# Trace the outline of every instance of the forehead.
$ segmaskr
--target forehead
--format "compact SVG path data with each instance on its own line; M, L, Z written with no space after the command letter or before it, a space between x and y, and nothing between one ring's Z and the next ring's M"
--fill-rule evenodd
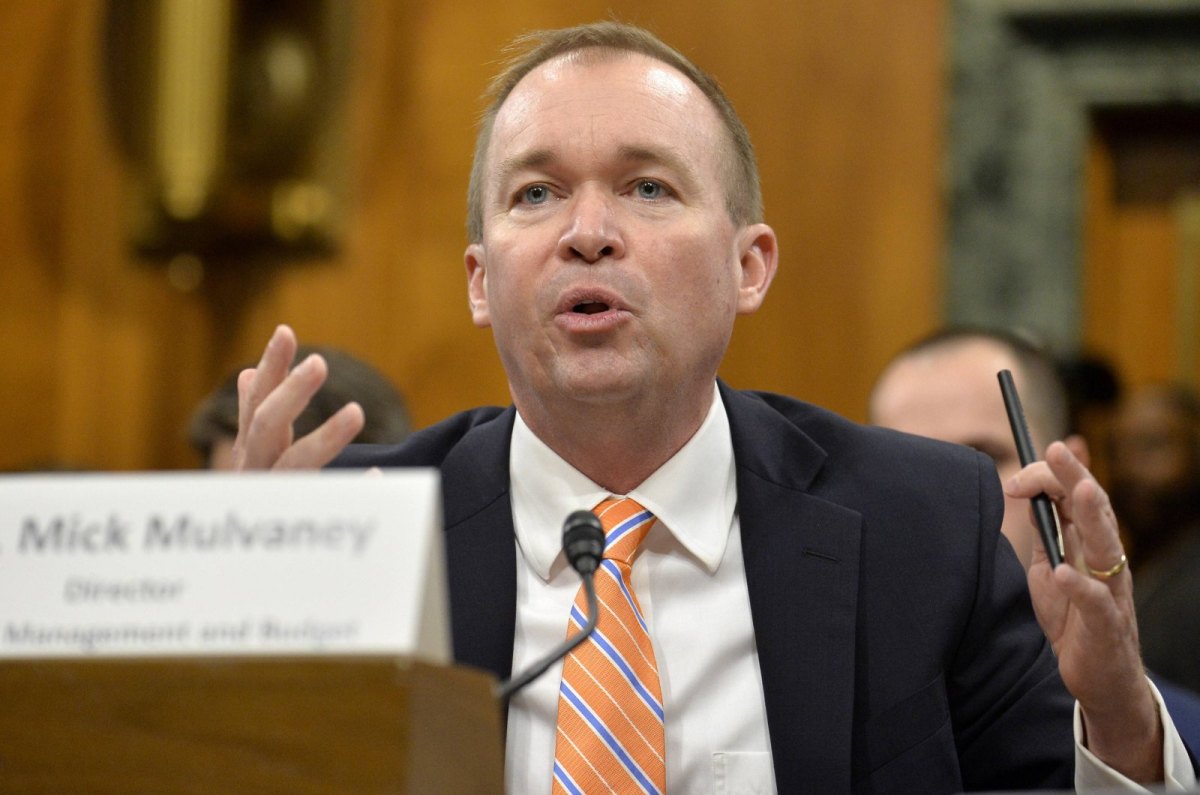
M658 147L677 149L692 158L705 156L715 160L723 130L718 112L699 88L675 68L641 53L596 49L589 49L560 55L536 67L517 84L497 112L491 135L489 165L494 170L499 158L511 157L523 151L546 147L585 146L599 149L608 144L637 148Z
M971 342L940 349L936 348L903 357L889 368L879 383L873 401L873 419L876 423L917 434L959 443L974 442L991 437L1007 440L1010 432L995 373L1002 369L1012 369L1019 390L1023 380L1012 358L1006 351L985 342Z

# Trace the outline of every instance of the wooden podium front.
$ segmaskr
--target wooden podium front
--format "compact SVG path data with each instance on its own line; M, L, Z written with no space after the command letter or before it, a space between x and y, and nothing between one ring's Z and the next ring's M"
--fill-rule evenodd
M0 793L383 793L503 793L500 709L492 695L492 677L472 670L405 662L383 657L206 658L0 661Z

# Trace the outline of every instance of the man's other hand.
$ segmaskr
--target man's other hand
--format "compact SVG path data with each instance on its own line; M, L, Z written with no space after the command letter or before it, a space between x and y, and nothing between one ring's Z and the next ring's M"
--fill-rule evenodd
M296 336L290 327L280 324L272 335L257 366L240 372L238 380L239 406L238 432L233 451L234 467L239 470L290 469L317 469L328 463L356 437L364 426L364 414L359 404L352 402L343 407L316 429L300 439L294 439L293 424L325 381L328 372L326 362L315 353L291 368L297 349Z
M1065 685L1080 703L1088 749L1110 766L1139 783L1162 781L1163 737L1159 716L1141 661L1131 579L1109 498L1082 462L1060 441L1048 447L1045 460L1025 467L1004 485L1008 495L1026 499L1044 492L1054 501L1062 531L1065 561L1052 571L1044 549L1036 544L1029 574L1029 585L1037 618L1054 649Z

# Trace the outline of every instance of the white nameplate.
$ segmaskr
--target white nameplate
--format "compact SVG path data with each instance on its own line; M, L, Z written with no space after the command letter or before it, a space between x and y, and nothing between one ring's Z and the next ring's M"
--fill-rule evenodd
M435 470L404 470L377 476L354 472L220 474L206 473L16 476L0 477L0 657L139 656L226 654L393 654L443 663L450 659L438 474Z

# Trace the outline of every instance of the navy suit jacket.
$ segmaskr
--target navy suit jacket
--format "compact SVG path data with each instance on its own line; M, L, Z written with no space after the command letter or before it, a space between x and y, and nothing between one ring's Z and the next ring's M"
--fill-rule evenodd
M973 789L1070 788L1073 782L1072 702L1059 677L1052 652L1033 617L1023 571L999 530L1004 504L991 460L966 448L852 423L815 406L777 395L736 391L719 384L731 425L744 559L778 789L782 792L954 792ZM418 433L398 446L351 446L335 466L436 466L442 473L445 535L455 659L509 677L515 628L516 549L509 491L509 447L515 413L512 407L473 409Z

